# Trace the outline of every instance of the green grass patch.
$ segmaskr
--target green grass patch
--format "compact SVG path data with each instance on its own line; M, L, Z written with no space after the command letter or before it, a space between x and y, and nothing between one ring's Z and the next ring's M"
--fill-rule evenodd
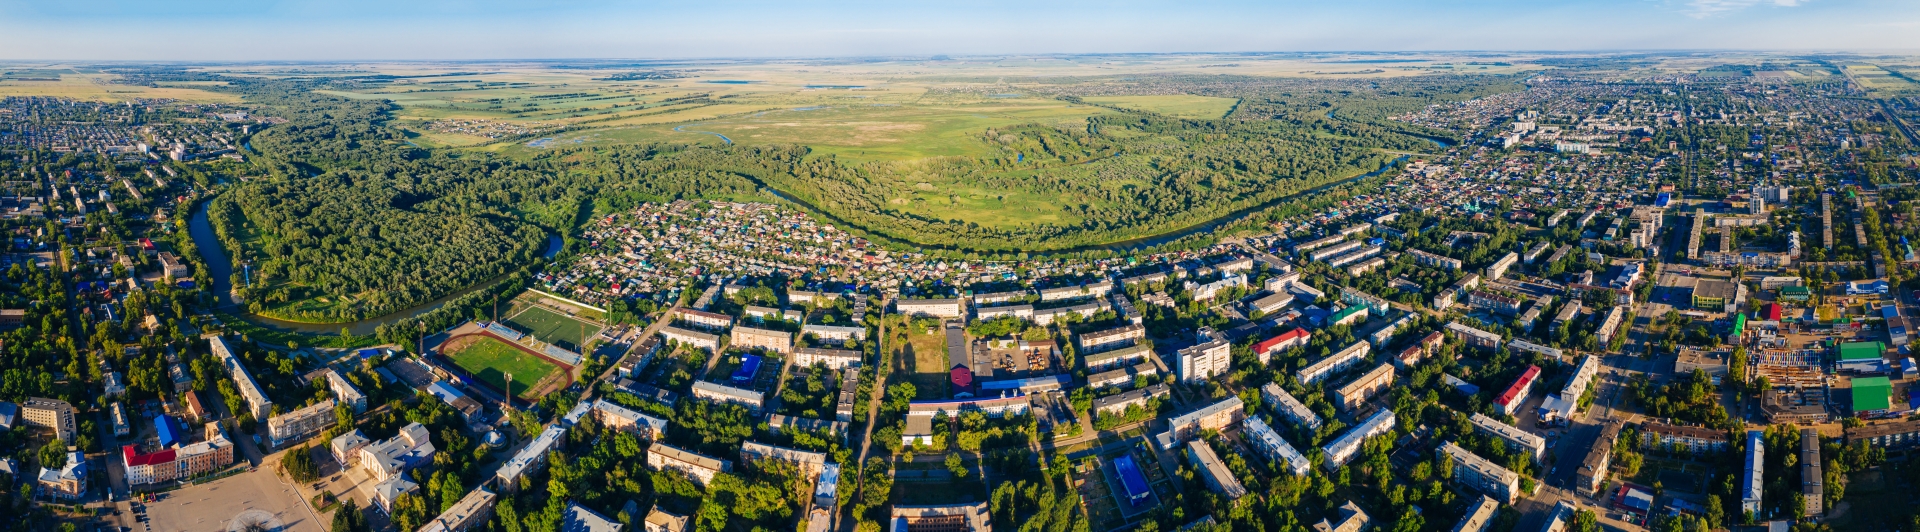
M845 160L874 161L909 161L934 157L983 156L993 153L993 147L981 140L981 134L988 128L1034 123L1083 127L1085 117L1111 112L1102 108L1041 99L950 101L927 103L795 99L783 105L788 100L747 102L727 106L738 115L719 117L661 115L673 123L630 125L609 123L618 127L579 130L555 136L554 145L597 145L660 142L721 142L716 133L742 145L803 144L819 155L833 155Z
M506 320L508 324L520 330L529 332L540 340L577 350L584 344L585 339L590 338L599 333L603 327L538 306L533 306Z
M454 363L477 379L499 390L507 390L506 374L513 374L512 391L514 397L531 400L535 398L525 396L532 386L557 371L559 367L493 337L480 337L471 344L447 355Z
M1151 112L1183 118L1211 119L1221 118L1238 103L1239 99L1186 95L1147 95L1145 96L1117 96L1087 97L1081 99L1088 102L1124 108Z
M909 341L904 352L897 352L894 357L896 376L905 378L916 387L916 400L931 400L948 398L948 370L952 368L945 353L944 330L936 328L934 335L918 330L911 331L907 334Z

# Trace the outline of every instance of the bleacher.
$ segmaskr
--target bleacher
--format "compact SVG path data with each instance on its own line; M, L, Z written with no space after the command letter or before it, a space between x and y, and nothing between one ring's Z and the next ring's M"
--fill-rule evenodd
M509 340L514 341L520 340L524 335L521 333L505 326L497 322L488 322L485 327L486 330Z
M548 343L542 351L547 356L571 366L578 366L581 359L581 355Z

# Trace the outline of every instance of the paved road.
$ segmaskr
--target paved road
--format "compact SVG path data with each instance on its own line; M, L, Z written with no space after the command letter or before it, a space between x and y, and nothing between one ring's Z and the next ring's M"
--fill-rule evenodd
M872 435L885 388L885 381L890 368L886 367L876 367L874 383L871 390L865 426L857 443L859 450L855 463L851 465L852 474L857 478L863 478L863 467L872 446ZM875 340L876 352L882 360L887 359L885 342L887 338L886 323L886 309L890 299L882 297L879 302L880 313L879 332ZM843 512L838 518L840 532L852 532L855 528L855 520L851 514L854 504L842 504ZM849 473L843 468L843 478Z
M646 339L653 336L670 323L673 312L682 307L677 301L673 306L659 313L655 320L638 334L630 336L629 351L621 356L623 357L631 354L632 349L640 345ZM618 370L618 360L611 364L596 379L602 381L612 381ZM592 394L593 387L589 386L589 394Z
M120 445L113 431L109 412L103 410L97 416L96 423L102 448L106 450L105 456L100 458L105 462L109 485L108 502L128 499L130 491L125 479L124 463L120 458Z

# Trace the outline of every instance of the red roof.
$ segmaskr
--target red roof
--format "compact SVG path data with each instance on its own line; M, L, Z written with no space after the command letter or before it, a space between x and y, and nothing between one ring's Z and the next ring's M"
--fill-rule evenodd
M973 378L970 369L963 366L959 366L950 371L950 381L957 387L965 388L970 386Z
M1763 307L1762 313L1768 321L1780 321L1782 313L1781 308L1778 304L1770 303Z
M170 448L157 452L143 455L139 454L136 445L123 445L123 452L127 466L139 466L163 464L175 461L176 453L174 449Z
M1311 337L1311 333L1302 328L1294 328L1273 338L1258 343L1253 346L1253 351L1257 353L1263 353L1268 352L1276 346L1298 340L1304 340Z
M1530 365L1528 369L1504 392L1496 399L1496 404L1503 406L1509 405L1513 401L1520 397L1523 391L1529 388L1540 372L1540 367Z

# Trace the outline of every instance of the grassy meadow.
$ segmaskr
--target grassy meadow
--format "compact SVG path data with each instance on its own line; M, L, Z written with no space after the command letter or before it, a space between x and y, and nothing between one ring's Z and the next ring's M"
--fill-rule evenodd
M1238 103L1238 99L1187 95L1149 95L1145 96L1111 96L1082 98L1087 102L1161 114L1182 118L1205 119L1217 119L1222 117Z

